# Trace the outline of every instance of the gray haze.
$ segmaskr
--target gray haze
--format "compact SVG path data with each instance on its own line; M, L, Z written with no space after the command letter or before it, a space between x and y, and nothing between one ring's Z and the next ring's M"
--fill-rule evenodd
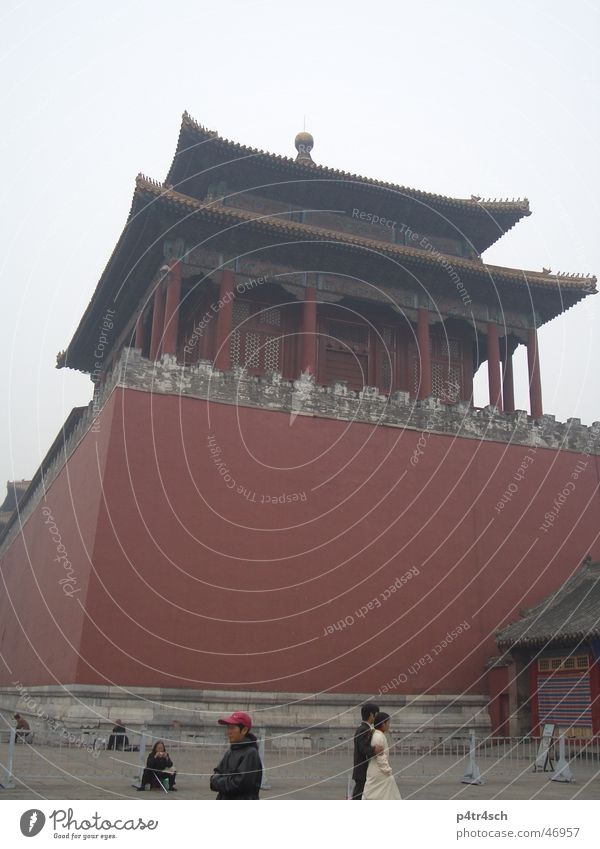
M84 375L54 368L56 353L67 346L125 222L138 172L163 180L174 154L182 111L187 109L199 122L236 141L281 154L294 155L293 138L304 122L315 138L313 157L317 163L430 191L461 197L529 197L533 213L483 256L490 263L540 270L600 273L598 226L598 66L599 4L595 2L407 2L342 2L229 0L226 4L173 0L167 3L136 0L4 2L0 6L2 204L0 214L3 320L0 338L4 405L0 482L32 476L71 408L91 400L91 383ZM562 420L575 415L588 425L600 418L598 299L591 297L540 330L544 409ZM516 374L516 406L528 409L524 351L521 347ZM486 404L486 367L476 378L476 404Z

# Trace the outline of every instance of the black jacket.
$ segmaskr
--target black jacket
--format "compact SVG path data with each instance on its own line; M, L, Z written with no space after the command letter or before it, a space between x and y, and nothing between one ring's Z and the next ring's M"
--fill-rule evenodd
M173 763L170 756L165 757L161 758L156 756L153 756L151 752L148 756L146 766L148 769L157 770L159 771L168 769L172 767Z
M253 734L248 733L243 742L231 744L230 748L215 769L210 781L210 789L218 793L217 799L234 800L249 800L258 799L262 780L262 766L259 755L256 738Z
M372 731L371 727L367 722L363 721L354 733L354 766L352 778L355 782L366 781L368 762L375 754L371 745L371 741Z

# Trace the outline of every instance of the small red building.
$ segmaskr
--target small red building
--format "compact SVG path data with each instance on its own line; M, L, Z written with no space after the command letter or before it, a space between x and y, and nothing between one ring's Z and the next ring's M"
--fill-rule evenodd
M504 672L496 675L494 708L504 700L509 703L510 714L514 716L519 733L539 734L544 723L554 723L569 736L583 738L600 735L600 565L588 557L577 572L559 589L522 614L522 618L502 630L497 637L498 647L505 652Z
M0 671L5 695L19 683L46 693L61 687L112 704L126 693L156 692L176 703L243 698L245 704L336 705L374 694L403 711L404 726L458 727L474 716L486 726L489 689L485 667L497 631L522 607L559 588L588 551L600 557L597 539L600 425L562 424L543 413L537 329L597 290L595 278L487 265L480 255L530 211L528 202L448 198L315 165L310 134L299 134L295 160L247 148L205 130L185 114L173 163L163 184L138 176L129 217L82 320L57 366L89 373L95 390L90 406L72 412L1 536L0 651L7 664ZM512 357L519 344L528 349L530 412L515 410ZM473 407L473 374L483 366L489 375L489 406Z

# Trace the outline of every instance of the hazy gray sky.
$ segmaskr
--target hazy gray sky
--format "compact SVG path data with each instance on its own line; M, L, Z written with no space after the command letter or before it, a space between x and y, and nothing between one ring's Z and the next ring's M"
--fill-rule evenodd
M600 272L598 226L599 2L504 1L500 3L387 0L377 3L301 0L230 0L226 2L115 0L4 2L0 2L0 63L2 201L0 215L3 321L0 342L4 412L1 432L0 481L32 476L71 408L91 400L89 378L54 366L56 353L67 346L126 220L137 172L163 180L173 157L183 110L225 137L280 154L294 155L293 139L304 122L315 138L315 162L404 185L455 196L529 197L533 213L483 256L487 262L537 270ZM540 330L544 409L562 420L577 415L587 425L600 418L598 298L590 298ZM519 349L516 406L528 408L524 348ZM486 404L486 367L476 382L476 403Z

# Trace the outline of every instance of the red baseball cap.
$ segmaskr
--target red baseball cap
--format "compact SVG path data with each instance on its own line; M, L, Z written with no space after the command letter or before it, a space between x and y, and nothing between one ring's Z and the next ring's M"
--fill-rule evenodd
M248 714L242 711L236 711L227 718L218 720L218 724L225 725L240 725L247 728L249 731L252 727L252 719Z

